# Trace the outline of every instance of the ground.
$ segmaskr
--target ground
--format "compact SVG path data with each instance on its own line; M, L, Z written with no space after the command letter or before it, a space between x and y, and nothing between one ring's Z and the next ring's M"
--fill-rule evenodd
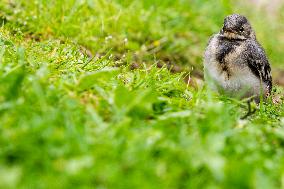
M283 69L284 28L281 22L284 16L281 5L271 15L260 6L255 6L254 2L217 1L171 0L130 0L72 0L50 1L0 0L0 18L2 25L0 32L0 170L0 188L209 188L284 188L284 106L280 99L274 104L272 98L260 103L255 114L242 121L241 117L247 112L244 102L218 95L209 90L202 80L202 58L205 47L210 35L219 31L225 16L234 12L246 15L256 30L258 39L266 50L273 69L274 79L273 98L280 98L283 91L281 86Z

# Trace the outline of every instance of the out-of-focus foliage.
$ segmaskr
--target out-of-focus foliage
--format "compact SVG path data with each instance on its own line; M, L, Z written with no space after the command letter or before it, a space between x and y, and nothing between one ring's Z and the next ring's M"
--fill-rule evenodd
M70 39L88 49L95 55L99 55L107 53L111 48L115 53L116 58L119 59L125 54L130 53L129 61L141 64L146 61L158 60L172 65L175 64L184 65L184 69L191 70L192 67L201 69L203 51L210 35L219 31L222 25L223 19L226 15L233 13L240 13L247 16L256 30L258 38L264 46L267 51L272 63L278 67L282 65L284 59L281 55L284 47L283 36L284 28L282 22L283 18L282 11L274 12L266 12L262 9L257 9L257 3L239 3L229 0L217 1L211 0L207 1L181 0L174 1L170 0L117 0L113 1L105 0L55 0L49 1L39 0L31 1L19 0L15 1L7 0L2 0L1 6L7 25L11 25L14 30L23 32L27 35L38 40L46 39L52 37L58 38L63 40Z
M267 50L274 67L280 67L284 58L280 53L283 46L280 21L261 15L257 10L252 11L240 4L228 1L185 1L155 0L117 1L98 0L26 1L22 0L12 1L0 0L2 25L0 32L0 188L206 188L284 188L284 104L275 105L270 100L260 106L254 115L245 120L240 120L246 111L241 102L216 95L202 87L193 88L183 81L187 76L183 73L171 73L162 63L178 64L188 71L194 67L196 72L202 68L202 53L210 35L219 30L224 16L236 11L247 14L257 31L260 40ZM275 93L281 92L281 88L275 87ZM271 31L275 35L266 35ZM280 19L284 15L276 15ZM271 24L268 28L264 23Z

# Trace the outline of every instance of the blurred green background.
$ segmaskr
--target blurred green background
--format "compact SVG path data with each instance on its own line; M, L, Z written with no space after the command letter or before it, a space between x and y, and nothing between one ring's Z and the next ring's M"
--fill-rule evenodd
M224 17L233 13L237 13L245 15L250 21L256 31L258 39L265 49L273 66L274 70L278 70L283 67L283 58L282 54L284 45L283 34L283 2L279 0L267 1L260 0L238 1L233 1L227 0L217 1L179 0L175 1L165 0L153 0L134 1L126 0L104 1L85 0L57 1L35 1L7 0L2 3L1 9L8 24L11 22L17 27L21 27L27 35L29 34L31 38L35 38L46 39L51 37L58 38L62 40L70 39L86 48L91 54L99 56L106 53L111 48L118 60L124 55L130 54L129 60L138 66L142 63L153 59L171 66L176 65L182 65L182 69L190 70L194 68L197 75L201 74L203 52L209 37L220 30ZM174 70L180 71L181 68L175 66ZM275 71L275 80L279 73Z
M284 43L284 3L280 0L265 1L257 0L240 1L224 0L219 1L211 0L66 0L0 0L0 20L2 25L0 29L0 188L170 188L258 188L284 188L284 107L282 102L275 104L272 99L258 107L257 112L246 120L239 119L246 113L243 102L214 94L201 84L203 76L202 57L209 37L220 30L225 16L234 13L243 14L249 19L255 30L259 41L265 49L271 63L275 85L273 95L278 98L283 93L284 77L283 55Z

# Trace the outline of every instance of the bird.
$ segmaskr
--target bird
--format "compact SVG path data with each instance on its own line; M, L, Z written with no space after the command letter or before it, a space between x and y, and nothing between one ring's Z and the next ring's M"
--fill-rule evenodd
M205 51L203 65L204 63L204 77L211 89L234 98L245 99L251 99L257 103L260 103L261 98L265 100L271 94L272 86L272 80L270 63L269 62L264 49L256 38L255 32L247 18L245 16L238 14L233 14L225 17L221 30L210 38Z

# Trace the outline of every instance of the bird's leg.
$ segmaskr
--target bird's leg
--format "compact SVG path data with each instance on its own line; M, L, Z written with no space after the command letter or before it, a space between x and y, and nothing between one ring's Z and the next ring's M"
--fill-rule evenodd
M255 113L256 111L256 109L253 109L252 111L251 104L251 100L248 100L247 102L248 108L248 112L242 117L241 118L241 119L245 119L249 116Z

